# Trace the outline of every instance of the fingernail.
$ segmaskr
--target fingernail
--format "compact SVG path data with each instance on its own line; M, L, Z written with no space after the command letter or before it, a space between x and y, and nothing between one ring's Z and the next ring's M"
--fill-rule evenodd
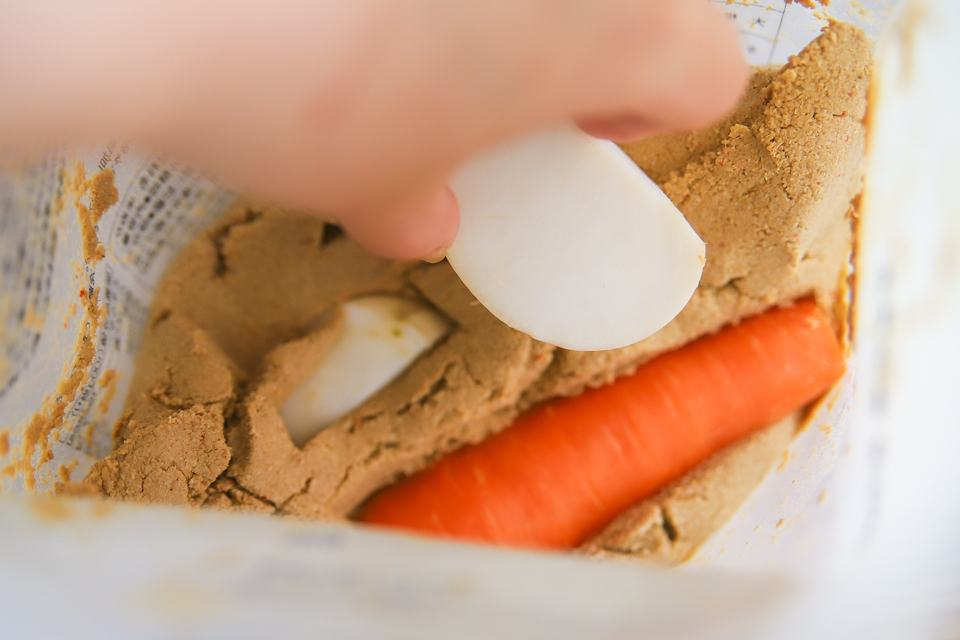
M615 142L631 142L659 132L662 130L649 120L644 118L633 116L623 116L621 117L599 118L587 118L578 120L577 124L586 134L599 138L611 140Z
M447 248L441 247L428 255L422 258L422 260L428 263L437 263L443 260L446 256Z

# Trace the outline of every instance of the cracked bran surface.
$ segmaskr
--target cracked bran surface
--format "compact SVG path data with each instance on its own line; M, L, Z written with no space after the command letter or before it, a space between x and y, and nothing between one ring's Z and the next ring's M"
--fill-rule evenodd
M110 456L96 464L86 481L107 496L131 500L193 504L319 519L344 518L377 489L430 463L440 455L504 428L529 405L612 381L658 354L772 306L811 295L837 319L837 331L843 331L853 208L862 183L866 100L872 46L857 28L835 23L781 70L758 70L740 108L720 124L702 131L658 136L623 148L667 193L707 243L707 262L701 285L683 312L664 329L640 343L612 351L576 352L553 348L503 325L475 300L447 265L384 261L368 255L332 226L309 216L241 202L219 225L197 238L172 264L156 294L143 348ZM285 398L315 368L340 328L340 303L367 294L397 294L429 305L452 321L453 331L393 382L299 448L292 443L277 410ZM685 558L748 497L789 441L793 427L780 424L739 443L664 491L625 513L583 548L589 554L676 562Z

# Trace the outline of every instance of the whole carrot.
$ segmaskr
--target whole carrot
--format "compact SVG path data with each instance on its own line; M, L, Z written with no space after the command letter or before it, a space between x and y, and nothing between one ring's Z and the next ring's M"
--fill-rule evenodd
M477 445L450 454L430 468L381 492L370 501L361 519L368 523L404 528L452 538L534 548L563 548L576 545L627 507L648 496L728 444L793 412L825 392L845 371L843 351L826 318L812 301L802 301L790 307L773 309L656 358L612 384L542 406L519 418L511 427Z

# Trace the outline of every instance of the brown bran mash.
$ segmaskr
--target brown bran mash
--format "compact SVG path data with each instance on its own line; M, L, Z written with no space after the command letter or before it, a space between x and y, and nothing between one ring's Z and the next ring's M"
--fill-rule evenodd
M707 261L699 287L681 314L656 334L634 345L610 351L578 352L555 348L505 326L476 301L447 264L387 261L368 255L335 227L311 216L242 201L215 226L195 239L169 268L157 292L123 414L115 426L115 450L94 466L84 482L104 496L133 501L199 505L318 519L344 519L374 491L451 451L502 430L530 405L610 382L659 354L770 307L811 295L835 320L836 332L845 334L852 227L863 179L866 110L872 45L856 27L835 22L781 69L757 69L740 107L722 122L701 131L662 135L622 147L660 185L707 244ZM277 410L285 398L317 367L342 325L341 303L368 294L391 294L416 300L437 310L452 323L451 333L389 384L299 448L292 443ZM629 509L580 548L585 554L673 563L682 561L735 511L780 457L798 427L796 415L748 437L711 458L656 495Z

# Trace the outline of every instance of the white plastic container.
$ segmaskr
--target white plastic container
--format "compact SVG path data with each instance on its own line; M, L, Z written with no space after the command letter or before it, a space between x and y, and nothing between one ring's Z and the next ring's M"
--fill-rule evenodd
M10 450L0 457L1 469L21 452L25 426L44 403L56 402L56 383L75 365L75 342L84 330L83 298L97 289L106 320L96 331L97 348L76 398L64 405L64 418L51 445L53 459L39 464L33 487L19 474L0 477L0 630L3 637L64 633L74 637L496 637L768 637L807 584L843 573L867 546L877 518L887 381L883 373L892 340L890 274L898 259L888 251L896 227L892 220L866 212L858 257L857 321L853 356L846 379L792 444L785 458L725 527L708 540L683 569L669 571L548 554L499 550L425 540L342 525L309 524L207 511L40 500L16 494L47 493L62 476L80 480L95 460L109 451L111 427L120 413L153 290L172 256L227 208L233 196L187 168L159 159L144 159L113 145L103 150L0 173L0 210L19 213L0 217L4 367L0 368L0 409ZM781 2L720 3L740 28L747 57L753 64L781 64L819 33L823 14L860 25L875 39L892 17L895 1L849 1L816 11ZM92 269L83 262L76 205L61 194L78 158L89 175L113 167L121 199L99 220L98 233L107 255ZM903 39L890 43L886 55L895 58L912 45Z

